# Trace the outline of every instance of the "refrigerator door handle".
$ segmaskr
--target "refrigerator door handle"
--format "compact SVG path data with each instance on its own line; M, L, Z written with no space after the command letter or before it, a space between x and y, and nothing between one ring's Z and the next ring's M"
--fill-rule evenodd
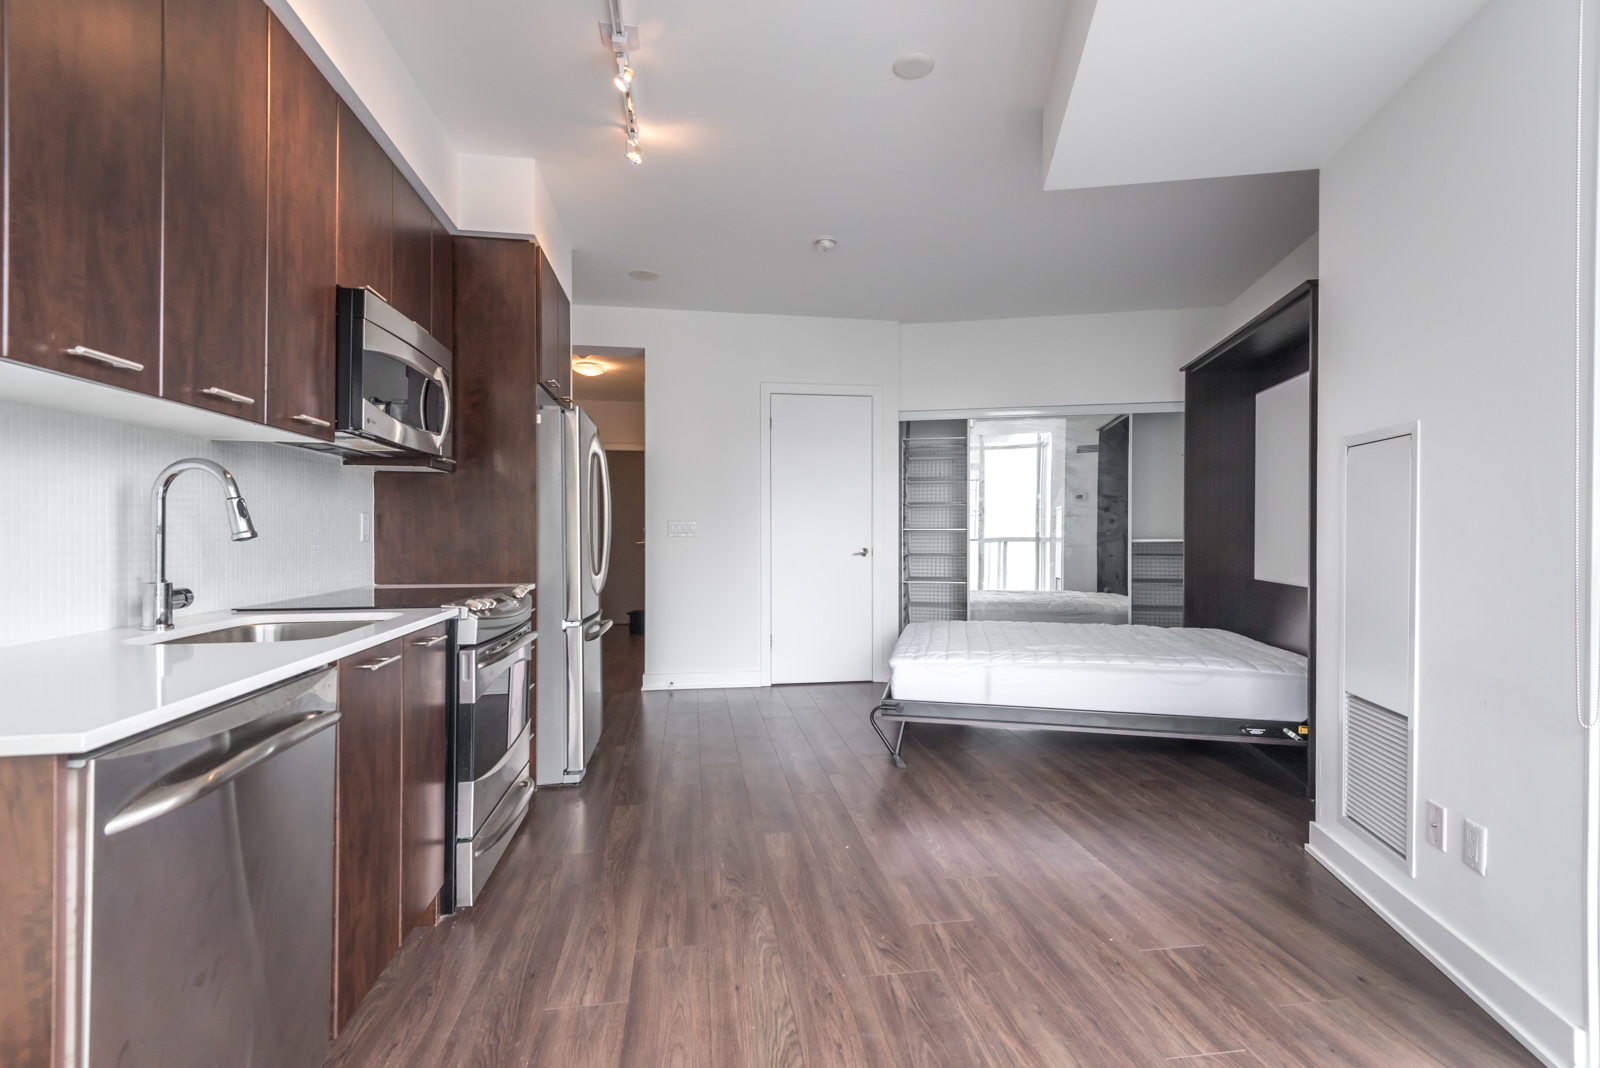
M599 594L607 583L611 551L612 529L612 512L611 487L608 464L603 446L597 433L590 441L589 462L591 472L599 470L600 493L597 503L603 507L603 533L598 548L599 562L590 576L594 591ZM587 516L591 526L595 525L597 516L592 506Z
M603 619L592 622L586 626L584 633L584 641L590 641L600 638L613 627L615 621L608 619Z

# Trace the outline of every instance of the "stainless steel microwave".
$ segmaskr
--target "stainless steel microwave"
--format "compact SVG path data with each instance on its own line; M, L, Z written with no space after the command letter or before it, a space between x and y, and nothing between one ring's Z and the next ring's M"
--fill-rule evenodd
M394 309L371 290L340 287L337 292L337 354L335 451L368 457L403 456L452 458L452 353L420 326Z

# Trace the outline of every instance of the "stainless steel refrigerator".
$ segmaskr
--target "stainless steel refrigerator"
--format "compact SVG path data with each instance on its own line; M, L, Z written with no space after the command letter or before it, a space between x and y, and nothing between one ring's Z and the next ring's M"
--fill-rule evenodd
M540 388L537 433L539 480L538 578L536 594L537 630L535 780L540 786L577 783L583 778L602 728L603 705L601 639L613 622L601 617L600 594L605 585L610 558L611 498L607 459L593 422L581 409L553 397Z

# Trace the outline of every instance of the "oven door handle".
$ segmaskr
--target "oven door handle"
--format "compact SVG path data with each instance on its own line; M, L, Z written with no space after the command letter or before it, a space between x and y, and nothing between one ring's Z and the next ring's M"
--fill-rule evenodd
M536 639L537 633L530 631L527 635L485 663L479 664L471 651L463 650L460 654L458 700L465 704L474 703L491 683L507 672L519 660L532 659L527 653Z
M526 812L532 800L532 781L528 778L521 778L511 786L507 796L507 801L511 791L524 791L524 796L513 802L506 810L506 815L497 828L487 833L482 841L474 844L473 849L474 858L480 857L494 848L517 823L522 814Z

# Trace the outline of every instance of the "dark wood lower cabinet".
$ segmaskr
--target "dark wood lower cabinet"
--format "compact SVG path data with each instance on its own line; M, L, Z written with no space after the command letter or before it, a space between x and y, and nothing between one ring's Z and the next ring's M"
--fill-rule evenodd
M401 943L412 928L426 921L443 884L446 846L445 809L447 743L446 696L448 657L447 625L442 624L407 637L404 654L404 722L402 731L401 886L398 938Z
M400 903L401 801L404 694L403 638L339 662L339 729L335 888L334 1003L332 1029L337 1036L398 948L397 925Z
M60 892L56 884L56 853L59 841L57 802L62 758L52 756L0 757L0 885L0 898L5 904L5 919L0 936L0 1064L10 1068L50 1068L52 1061L53 993L56 980L54 910Z

